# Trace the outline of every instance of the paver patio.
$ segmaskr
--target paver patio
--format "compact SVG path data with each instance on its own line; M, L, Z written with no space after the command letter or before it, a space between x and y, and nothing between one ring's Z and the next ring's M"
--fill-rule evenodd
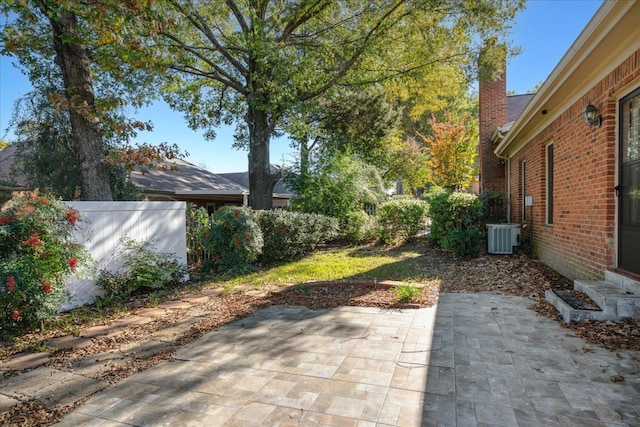
M203 426L306 426L321 425L344 426L425 426L434 425L485 426L513 426L570 425L589 426L640 425L640 356L632 352L613 353L572 336L557 323L525 308L532 302L526 298L483 294L442 294L436 307L416 310L383 310L374 308L346 307L314 311L303 307L271 306L202 337L176 352L176 360L145 370L98 394L64 418L58 426L98 425L103 426ZM621 375L625 381L611 382L613 375Z

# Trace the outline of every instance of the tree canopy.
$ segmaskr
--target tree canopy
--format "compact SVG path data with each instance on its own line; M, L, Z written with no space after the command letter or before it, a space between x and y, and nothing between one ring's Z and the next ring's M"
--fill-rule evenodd
M3 53L16 54L32 79L40 78L40 65L55 55L64 90L51 96L54 104L69 111L83 190L100 178L90 175L89 163L98 171L105 169L100 149L105 132L122 130L117 126L107 126L104 113L127 101L134 105L147 99L144 92L151 81L162 83L161 93L173 108L183 111L191 128L205 129L211 139L220 123L236 123L236 142L249 150L250 205L256 209L271 208L273 187L278 176L269 170L270 137L284 131L285 119L295 111L312 114L320 99L331 100L341 93L364 94L371 85L383 83L389 100L415 118L449 103L462 88L475 64L480 42L507 34L508 24L525 0L356 0L348 2L325 0L193 0L133 1L31 0L5 2L2 10L16 13L17 19L4 30L2 41ZM353 124L342 129L339 121L330 125L353 138L361 134ZM98 85L105 96L95 97Z
M18 138L17 143L23 168L33 182L66 198L72 198L80 190L80 198L87 200L106 200L128 198L123 186L127 181L125 168L140 164L148 166L163 156L172 157L181 155L177 146L165 144L153 148L141 143L142 157L129 146L130 138L139 131L152 129L151 124L128 118L124 113L126 106L139 106L151 99L154 76L136 66L137 38L129 40L126 35L132 21L142 4L114 1L89 2L73 0L31 0L15 2L4 2L0 7L7 20L0 37L0 47L3 54L15 56L21 67L27 74L35 90L16 103L11 124Z
M357 88L395 78L412 81L439 64L450 63L452 67L471 67L475 60L474 37L482 39L505 31L507 23L523 3L493 0L453 1L358 0L349 2L322 0L283 1L279 0L236 0L199 2L183 0L153 2L151 19L162 22L144 44L149 46L150 58L158 59L154 67L165 70L165 97L173 107L185 112L192 127L208 129L212 138L213 130L222 123L237 123L237 142L249 149L250 205L257 209L270 208L272 190L276 178L269 171L269 146L271 136L278 132L286 115L302 105L315 100L336 86Z
M434 116L428 121L434 134L426 136L418 133L419 137L423 140L428 158L428 181L440 187L456 190L469 187L473 176L474 166L477 154L476 148L477 144L477 125L468 126L469 118L467 114L460 119L457 119L448 113L446 120L438 122Z

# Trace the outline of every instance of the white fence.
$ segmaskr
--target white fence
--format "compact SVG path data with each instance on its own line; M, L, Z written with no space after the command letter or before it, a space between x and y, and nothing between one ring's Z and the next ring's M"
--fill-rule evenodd
M186 236L186 202L67 202L80 213L81 219L78 223L78 230L75 235L77 241L85 246L95 262L95 272L101 270L118 271L122 262L114 256L120 247L121 238L125 236L137 241L152 241L154 250L163 253L169 253L182 264L187 265ZM100 291L95 285L95 277L73 277L67 284L69 298L62 307L62 311L94 302Z

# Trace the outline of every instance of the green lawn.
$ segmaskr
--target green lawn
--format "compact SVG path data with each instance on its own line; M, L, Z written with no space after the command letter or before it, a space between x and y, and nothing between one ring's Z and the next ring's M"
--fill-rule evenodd
M226 292L232 292L241 288L261 289L267 286L281 286L312 281L321 281L367 279L391 280L415 282L424 279L424 272L419 269L416 259L422 255L413 247L407 247L390 249L379 247L341 247L319 251L301 260L226 279L216 279L215 284L224 286Z

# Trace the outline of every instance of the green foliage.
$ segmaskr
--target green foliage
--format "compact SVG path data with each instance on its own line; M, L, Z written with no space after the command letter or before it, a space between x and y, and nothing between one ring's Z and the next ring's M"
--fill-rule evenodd
M305 293L307 293L311 292L312 288L306 285L300 284L295 286L296 289L301 291Z
M354 153L367 162L379 166L376 162L387 150L388 138L399 127L400 109L389 101L381 85L372 85L355 89L334 88L315 102L308 102L297 110L289 114L285 121L287 132L300 149L300 174L308 173L312 162L335 153Z
M396 299L399 302L408 302L421 293L421 289L414 285L408 284L403 285L399 285L395 287Z
M79 218L77 211L65 205L55 198L41 197L14 199L8 209L0 213L0 318L5 332L17 331L36 326L40 322L56 314L66 294L65 280L82 266L88 266L90 258L84 247L75 242L72 233Z
M315 250L321 244L333 240L338 236L338 219L322 215L288 211L284 210L273 210L256 212L255 217L263 235L264 245L259 260L264 263L274 263L299 259Z
M113 255L115 260L123 261L123 268L117 272L101 270L95 284L106 292L105 298L118 301L126 298L139 289L149 290L154 289L161 289L170 284L178 282L186 272L186 268L175 259L173 254L154 252L153 241L136 241L127 237L122 237L117 253Z
M197 207L193 203L188 203L186 213L187 252L188 258L190 263L201 264L205 253L205 236L208 235L210 226L210 219L206 208L202 207Z
M380 205L377 214L378 221L380 228L380 239L382 243L388 244L414 237L421 230L425 227L429 209L429 205L424 201L406 197L396 197Z
M262 233L250 209L244 207L228 206L220 209L213 213L209 230L205 235L205 249L212 256L211 265L217 272L240 272L253 269L252 265L257 259L263 248L264 242Z
M64 111L57 111L49 99L46 92L34 91L22 98L16 103L10 124L14 129L16 140L13 144L16 148L16 160L12 168L19 169L27 178L29 183L34 187L44 189L66 200L72 200L78 197L81 184L76 152L73 145L69 114ZM131 182L129 173L134 164L146 167L155 167L161 156L168 158L180 157L181 153L174 147L163 145L153 148L143 144L134 149L125 149L127 144L123 137L104 138L104 158L108 155L107 170L111 192L114 200L142 200L143 196L140 190Z
M359 211L353 211L348 213L342 225L341 235L349 242L354 243L360 243L373 240L377 237L378 225L375 217L368 214L361 210Z
M429 182L442 187L457 190L469 187L473 177L474 166L477 155L476 149L477 141L477 125L473 120L469 121L467 114L459 120L455 119L452 114L448 113L444 121L437 121L434 114L428 122L431 128L432 135L416 134L423 140L428 156Z
M485 190L479 195L479 199L482 206L483 214L483 223L499 223L506 222L506 217L504 196L502 192L495 190Z
M436 188L429 193L431 222L430 235L432 243L437 244L446 249L451 249L455 256L462 256L477 255L481 247L482 230L481 226L482 214L482 206L477 196L470 194Z
M510 21L525 1L499 2L492 0L429 2L391 2L377 0L344 2L269 1L257 2L153 2L148 20L156 29L142 45L150 49L146 66L155 67L166 80L166 87L171 91L164 96L173 107L185 112L191 127L207 129L210 137L222 122L237 122L236 143L249 149L250 189L253 209L270 208L271 198L253 196L269 190L268 155L270 138L295 111L304 114L315 109L306 107L334 87L363 88L393 78L404 79L404 88L412 88L415 83L429 81L432 85L421 93L443 93L435 65L445 63L456 76L456 83L445 87L458 86L467 76L459 70L472 68L476 61L474 45L479 39L496 34L507 34Z
M430 206L429 215L431 222L430 221L429 236L430 240L433 244L442 245L442 241L449 231L447 226L451 220L452 215L450 212L448 199L452 192L451 190L447 190L440 187L432 187L427 195L427 199Z
M386 199L385 186L377 170L373 167L354 157L346 155L337 155L328 159L326 164L321 165L317 173L306 178L305 186L301 188L299 194L292 199L292 206L294 210L311 213L316 213L336 217L343 223L350 212L362 210L366 204L376 207Z

